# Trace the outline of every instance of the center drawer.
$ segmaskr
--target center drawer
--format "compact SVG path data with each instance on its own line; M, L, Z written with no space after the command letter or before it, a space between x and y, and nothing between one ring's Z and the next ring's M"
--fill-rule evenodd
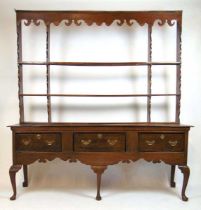
M124 133L75 133L74 136L74 151L83 152L125 152L126 150L126 134Z
M15 142L15 146L17 151L26 151L45 152L61 152L62 149L61 136L59 133L39 133L35 134L31 133L28 133L24 134L16 134Z

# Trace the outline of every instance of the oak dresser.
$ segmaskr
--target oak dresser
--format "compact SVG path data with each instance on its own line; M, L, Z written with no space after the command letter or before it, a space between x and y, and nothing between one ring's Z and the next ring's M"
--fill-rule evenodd
M56 158L66 161L73 162L79 161L84 164L90 165L92 170L97 174L97 192L96 199L101 200L100 190L101 184L101 176L108 166L122 162L127 163L141 159L154 163L163 162L171 166L170 181L170 186L175 187L174 174L177 165L183 174L183 183L181 195L183 201L187 201L188 199L185 193L189 177L190 170L187 164L188 142L188 133L191 126L180 124L181 75L181 45L182 11L26 11L16 10L17 24L17 40L18 68L19 104L20 120L19 124L10 126L12 131L13 147L13 163L9 172L13 190L12 200L16 200L16 173L23 167L24 179L23 186L28 187L28 166L36 161L43 162L54 160ZM83 22L89 26L95 23L100 27L103 23L109 26L115 21L119 26L125 25L132 26L134 19L140 26L147 25L148 55L147 61L141 62L76 62L62 61L54 62L50 60L50 38L51 24L58 26L61 21L65 21L65 25L68 27L74 24L79 27ZM147 67L147 84L148 89L146 94L109 95L87 94L53 94L50 90L50 70L52 65L65 66L131 66L143 66ZM147 100L147 121L128 123L124 122L114 123L73 123L53 122L51 115L51 101L52 97L145 97ZM37 26L44 21L46 29L46 60L42 62L29 61L23 60L22 51L22 24L29 26L33 24ZM152 30L156 21L161 28L165 24L171 27L176 25L176 56L175 61L170 62L152 61ZM23 88L23 67L41 65L46 67L46 74L47 92L43 94L24 93ZM175 93L152 93L152 66L173 66L177 69L175 70L176 82ZM152 97L175 97L175 122L152 122L151 117ZM34 96L45 97L47 101L47 108L48 122L26 122L24 111L24 97Z

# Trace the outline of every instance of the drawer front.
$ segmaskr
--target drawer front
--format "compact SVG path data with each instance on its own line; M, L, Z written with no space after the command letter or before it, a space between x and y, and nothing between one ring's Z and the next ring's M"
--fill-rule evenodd
M185 139L185 135L181 133L182 134L167 134L165 138L165 151L180 152L184 151Z
M61 152L62 150L61 135L57 133L39 133L35 134L27 133L25 134L16 134L16 139L15 143L16 151L25 151L44 152Z
M152 133L141 133L143 134L139 134L139 150L142 151L150 151L148 152L152 151L154 152L158 151L162 151L163 149L163 139L162 141L161 136L160 134Z
M183 133L140 133L139 136L139 151L150 152L161 152L165 151L176 152L180 152L184 151L184 147L185 137Z
M125 152L126 148L126 134L124 133L75 133L74 136L74 151L83 152Z

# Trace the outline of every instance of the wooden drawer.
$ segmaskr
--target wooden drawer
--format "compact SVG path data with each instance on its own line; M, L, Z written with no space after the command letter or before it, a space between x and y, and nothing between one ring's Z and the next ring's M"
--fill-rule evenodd
M124 133L75 133L74 136L74 151L85 152L125 152L126 148L126 134Z
M150 152L173 151L171 152L180 152L184 151L184 144L185 138L183 133L140 133L139 136L139 151Z
M165 151L180 152L184 151L184 147L185 143L184 145L185 139L185 135L181 133L182 134L166 134L165 137L165 143L164 148L165 146Z
M45 152L60 152L62 151L62 147L61 138L60 134L56 133L39 133L35 134L29 133L25 133L27 134L16 134L15 143L16 151L26 151Z

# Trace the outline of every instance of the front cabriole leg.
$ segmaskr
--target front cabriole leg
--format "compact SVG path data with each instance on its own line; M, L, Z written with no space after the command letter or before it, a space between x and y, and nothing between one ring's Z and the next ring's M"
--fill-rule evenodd
M170 182L170 186L174 188L176 185L175 180L174 182L175 172L175 165L171 165L171 175Z
M21 169L22 165L12 165L10 168L9 173L12 186L13 190L13 194L10 198L10 200L15 200L16 198L16 192L17 194L16 189L16 173Z
M23 165L23 170L24 178L23 187L28 187L28 166L27 165Z
M92 170L97 174L97 191L96 200L99 200L97 201L101 200L100 192L101 180L102 173L106 170L107 166L91 166Z
M188 201L188 198L185 194L186 189L188 182L190 174L190 170L188 166L179 166L179 168L183 174L183 179L182 194L182 200L184 201Z

